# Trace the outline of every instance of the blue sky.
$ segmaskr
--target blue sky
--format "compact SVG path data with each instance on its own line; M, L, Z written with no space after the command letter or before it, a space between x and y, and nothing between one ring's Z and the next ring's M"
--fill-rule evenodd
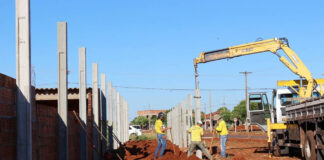
M56 47L57 43L56 26L57 21L68 21L68 64L70 72L69 81L78 83L78 48L83 46L87 48L88 83L91 84L91 64L95 62L99 64L99 73L107 73L107 78L116 86L128 86L158 88L194 88L194 71L192 59L198 56L200 52L219 49L231 46L255 41L259 37L266 39L276 37L287 37L293 50L298 54L315 78L323 78L324 72L322 68L323 60L324 18L323 1L305 1L281 0L263 1L257 0L235 1L231 0L223 1L196 1L192 0L180 1L167 0L161 1L137 0L120 1L52 0L41 1L31 0L31 28L32 64L35 69L37 87L56 87L57 79L57 58ZM253 72L249 77L249 88L275 88L277 80L297 79L299 77L291 73L272 53L264 53L255 55L220 61L199 65L200 79L200 87L204 89L244 89L244 76L238 73L246 70ZM167 109L179 103L189 94L193 94L193 91L169 91L116 88L130 104L130 115L132 119L136 115L136 110L145 109L150 104L152 109ZM15 78L15 18L14 1L4 0L0 4L0 17L1 21L0 40L1 55L0 64L0 72ZM229 91L217 90L212 92L213 110L217 110L221 105L225 96L227 106L232 109L240 100L244 99L244 91ZM202 102L209 105L208 92L202 92ZM78 87L75 83L69 87Z

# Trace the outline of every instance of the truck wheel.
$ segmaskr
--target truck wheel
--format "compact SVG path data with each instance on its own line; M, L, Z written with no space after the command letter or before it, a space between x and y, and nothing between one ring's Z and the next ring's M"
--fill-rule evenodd
M274 146L273 154L278 157L281 157L279 156L289 154L289 148L285 146L279 146L277 142L278 140L276 139L273 144Z
M324 135L317 135L316 141L317 139L317 144L322 145L324 145ZM324 149L318 149L317 152L317 158L320 159L324 159Z
M316 160L316 152L315 145L316 145L314 137L314 132L310 130L306 132L305 143L305 145L303 149L304 149L305 159L308 160Z
M280 147L278 145L274 147L274 151L273 154L278 157L280 156Z

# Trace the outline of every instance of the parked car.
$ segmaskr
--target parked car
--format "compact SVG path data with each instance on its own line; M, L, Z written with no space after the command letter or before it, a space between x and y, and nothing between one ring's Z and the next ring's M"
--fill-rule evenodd
M130 137L135 136L141 136L142 135L142 131L141 126L137 125L133 125L129 126L129 135Z

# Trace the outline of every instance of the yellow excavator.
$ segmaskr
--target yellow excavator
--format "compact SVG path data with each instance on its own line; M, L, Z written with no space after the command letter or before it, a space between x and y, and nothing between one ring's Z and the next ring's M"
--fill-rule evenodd
M270 52L278 56L279 60L293 72L300 77L300 82L298 85L297 80L289 81L278 81L278 86L288 85L290 96L294 91L298 98L298 102L294 100L296 104L285 105L279 102L280 108L278 107L275 112L271 106L270 108L266 97L266 93L249 94L246 107L247 107L247 120L252 125L254 121L257 122L263 123L268 134L268 138L269 152L271 143L273 146L275 155L286 154L291 147L302 149L302 155L307 159L313 159L320 156L324 157L324 144L314 144L317 140L315 134L316 130L320 130L320 136L324 137L323 133L324 127L320 128L317 127L324 124L324 109L320 108L320 117L312 117L303 115L304 112L315 114L315 111L310 112L310 109L315 108L310 103L314 93L323 95L322 86L320 91L317 86L318 81L322 85L323 79L314 80L311 73L295 52L289 47L289 43L287 38L272 38L274 39L262 40L260 41L233 46L223 49L205 52L200 53L200 56L194 59L195 74L196 82L196 91L199 87L198 76L198 64L225 59L265 52ZM283 96L289 95L286 93L277 96L278 101L282 101L284 100ZM277 53L281 49L287 56L287 58ZM251 104L254 103L262 107L251 108ZM316 104L324 104L324 97L323 101ZM303 107L297 107L293 105L298 105ZM308 127L310 124L315 127Z

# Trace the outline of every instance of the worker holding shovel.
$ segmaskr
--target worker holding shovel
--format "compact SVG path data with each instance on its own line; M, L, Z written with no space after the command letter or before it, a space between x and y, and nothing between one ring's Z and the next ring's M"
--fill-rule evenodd
M162 146L162 148L160 152L160 157L162 157L164 153L164 151L166 147L166 137L165 132L169 129L171 129L171 127L163 128L163 122L162 122L164 118L164 115L161 111L158 115L158 118L155 123L155 130L157 134L157 136L158 144L155 152L154 159L156 159L161 146Z
M201 136L204 134L202 126L202 122L200 121L198 121L197 124L189 129L189 133L191 133L191 142L189 146L189 149L187 155L189 158L193 153L193 152L197 145L200 148L205 155L206 156L211 160L213 159L213 158L201 140Z

